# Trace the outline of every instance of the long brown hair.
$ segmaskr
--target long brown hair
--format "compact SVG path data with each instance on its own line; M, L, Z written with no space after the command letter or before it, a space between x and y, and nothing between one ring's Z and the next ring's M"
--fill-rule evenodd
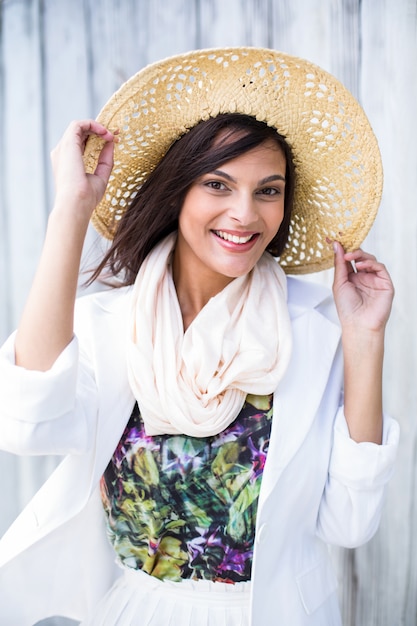
M140 267L147 255L164 237L178 228L178 219L186 194L190 187L199 177L216 169L224 163L254 148L267 140L274 140L286 156L286 182L284 206L284 218L277 233L266 249L274 256L280 256L287 241L294 193L295 174L291 150L284 138L274 129L250 116L237 114L223 114L199 123L174 143L141 187L120 222L112 244L102 260L89 279L87 285L98 279L106 268L112 277L118 277L120 286L133 284ZM226 141L215 142L220 132L227 129Z

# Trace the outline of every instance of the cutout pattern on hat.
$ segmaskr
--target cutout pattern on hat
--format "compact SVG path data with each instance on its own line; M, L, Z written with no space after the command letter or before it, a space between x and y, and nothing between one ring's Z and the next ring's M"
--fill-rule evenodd
M257 48L227 48L195 51L169 58L145 67L120 87L103 108L97 119L111 130L120 129L120 142L115 145L115 163L104 197L93 214L92 221L98 232L109 239L113 237L120 219L141 185L174 142L200 121L221 113L236 112L247 114L276 128L287 140L293 151L296 170L295 200L288 243L279 261L287 273L306 273L325 269L333 265L333 253L325 238L340 240L347 251L359 247L375 219L382 192L382 165L377 142L363 109L346 88L330 74L308 61L276 51ZM94 171L102 144L98 138L92 136L87 143L85 158L87 172Z

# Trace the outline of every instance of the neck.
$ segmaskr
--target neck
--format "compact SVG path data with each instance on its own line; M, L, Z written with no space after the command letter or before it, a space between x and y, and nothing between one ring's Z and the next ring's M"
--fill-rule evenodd
M187 329L194 319L211 298L218 294L227 285L234 279L218 274L214 274L207 268L202 268L198 272L194 266L191 270L186 263L181 262L180 255L176 249L173 256L172 269L173 279L183 320L184 331Z

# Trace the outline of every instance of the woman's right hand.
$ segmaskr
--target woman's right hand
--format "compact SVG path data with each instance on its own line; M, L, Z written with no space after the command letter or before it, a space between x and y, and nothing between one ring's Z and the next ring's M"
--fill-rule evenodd
M118 141L117 132L112 133L100 123L93 120L73 121L68 127L55 149L51 153L51 158L54 175L56 191L55 208L61 210L81 211L83 217L88 221L94 209L101 199L105 191L113 165L114 143ZM83 158L84 151L87 140L90 135L95 135L103 140L103 145L95 172L91 174L86 174Z

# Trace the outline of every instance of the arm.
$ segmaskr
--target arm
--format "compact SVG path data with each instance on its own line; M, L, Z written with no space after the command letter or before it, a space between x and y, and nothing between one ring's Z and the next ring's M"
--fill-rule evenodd
M376 261L374 257L360 250L346 254L341 245L335 242L335 272L333 289L336 306L342 329L342 351L344 383L344 405L340 406L335 419L333 440L326 484L320 504L317 526L318 536L327 543L352 548L361 545L370 539L378 528L384 501L385 488L393 473L399 438L399 428L396 422L382 412L382 373L385 327L390 313L394 290L389 276L384 266ZM350 262L354 259L358 272L354 272Z
M113 142L118 139L99 123L91 120L71 123L52 155L52 159L56 188L55 204L49 218L45 242L40 261L16 336L15 351L16 364L28 369L44 371L49 370L62 351L70 342L73 336L73 319L79 269L83 245L92 212L104 193L113 163ZM95 173L86 175L82 156L86 140L91 133L101 137L105 141Z
M390 313L394 291L392 283L386 268L371 255L360 250L350 253L345 253L341 245L335 241L335 273L333 289L337 309L342 328L342 339L344 362L345 415L349 430L350 437L358 442L382 443L382 375L385 327ZM356 261L357 274L353 270L350 261Z
M334 427L334 436L326 485L322 496L317 523L317 535L326 543L351 548L359 546L370 540L378 528L385 499L386 487L394 472L399 440L399 424L388 416L384 415L383 445L367 442L356 443L350 436L344 414L344 407L339 408Z

